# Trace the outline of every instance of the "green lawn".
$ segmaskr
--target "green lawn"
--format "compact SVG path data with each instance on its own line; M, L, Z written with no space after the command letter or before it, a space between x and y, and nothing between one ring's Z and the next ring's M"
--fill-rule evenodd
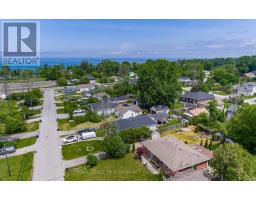
M62 146L62 155L64 160L68 160L73 159L84 156L88 155L90 153L95 153L103 151L102 148L102 141L96 140L88 140L90 141L85 141Z
M102 128L98 129L96 131L96 136L99 137L105 137L107 133L106 129Z
M20 181L18 180L24 181L28 181L32 179L33 161L34 153L30 152L31 153L24 154L19 156L11 157L8 158L9 164L11 171L11 176L8 175L8 171L7 164L5 159L0 159L0 180L5 181Z
M22 148L27 146L31 146L31 145L35 144L36 140L36 137L30 137L32 138L20 139L14 141L6 142L0 142L0 147L4 145L4 144L9 145L14 145L17 149Z
M123 158L117 159L113 159L99 160L97 166L90 168L84 164L79 166L67 169L65 175L65 180L70 181L151 181L162 180L159 175L155 175L151 174L145 166L139 161L135 159L133 153L127 155Z
M213 91L214 94L225 96L229 94L228 93L223 91Z
M58 109L56 110L57 112L57 114L64 114L65 112L63 108Z
M63 107L64 105L64 103L63 102L54 103L56 104L56 107Z
M30 82L41 81L45 81L45 78L43 77L33 77L31 78L25 78L27 79L23 78L12 79L4 80L0 80L0 83L5 83L5 81L8 83L19 83Z
M30 132L35 131L39 129L39 122L33 122L31 123L27 123L26 126L26 131L24 132Z

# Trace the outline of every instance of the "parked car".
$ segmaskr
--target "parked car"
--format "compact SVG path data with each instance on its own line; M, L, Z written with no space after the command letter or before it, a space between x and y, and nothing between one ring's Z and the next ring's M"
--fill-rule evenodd
M78 109L76 111L75 109L73 113L75 114L84 113L85 111L86 110Z
M16 147L12 145L10 145L0 148L0 155L3 155L12 153L16 152Z
M74 136L69 136L63 139L63 143L66 144L70 143L75 142L77 141L77 137L73 135Z

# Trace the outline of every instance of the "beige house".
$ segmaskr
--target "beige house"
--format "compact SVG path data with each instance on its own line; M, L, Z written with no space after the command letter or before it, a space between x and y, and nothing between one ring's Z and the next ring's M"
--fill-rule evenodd
M142 111L140 107L136 105L132 105L125 104L121 105L118 105L115 109L115 113L117 117L118 115L118 118L123 119L127 119L129 118L138 116L142 114Z

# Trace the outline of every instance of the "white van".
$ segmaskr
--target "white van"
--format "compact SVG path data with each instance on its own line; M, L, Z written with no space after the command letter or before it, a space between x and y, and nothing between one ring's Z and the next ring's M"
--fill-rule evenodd
M84 132L80 133L80 136L82 140L91 139L92 138L96 138L96 132L94 131L90 131L92 132Z

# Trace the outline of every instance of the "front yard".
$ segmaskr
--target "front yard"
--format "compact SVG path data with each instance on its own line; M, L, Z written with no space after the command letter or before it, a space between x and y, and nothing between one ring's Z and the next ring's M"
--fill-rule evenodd
M20 181L18 180L25 181L29 181L32 179L33 163L34 153L30 152L31 153L24 154L19 156L11 157L8 158L11 174L9 177L8 170L6 162L6 159L1 159L0 162L0 180L3 181Z
M204 135L200 133L196 133L195 131L195 127L197 126L191 126L193 125L189 126L187 127L189 128L182 129L170 130L162 132L161 135L162 137L167 136L172 136L186 143L191 144L200 144L202 140L203 141L203 145L206 139L210 140L209 139L212 137Z
M88 155L90 153L95 153L103 151L102 148L102 141L98 140L90 140L88 141L84 141L62 146L62 155L64 160L68 160L73 159L84 156Z
M65 175L65 180L70 181L153 181L162 180L160 175L155 175L151 174L145 166L138 160L134 158L134 154L130 153L123 158L117 159L113 159L99 160L97 166L90 168L84 164L79 166L67 169Z
M39 122L33 122L31 123L27 123L26 126L26 131L24 132L31 132L35 131L39 129Z
M31 145L35 144L36 140L36 137L30 137L32 138L20 139L14 141L4 142L0 142L0 147L4 145L4 144L9 145L14 145L17 149L22 148L27 146L31 146Z

